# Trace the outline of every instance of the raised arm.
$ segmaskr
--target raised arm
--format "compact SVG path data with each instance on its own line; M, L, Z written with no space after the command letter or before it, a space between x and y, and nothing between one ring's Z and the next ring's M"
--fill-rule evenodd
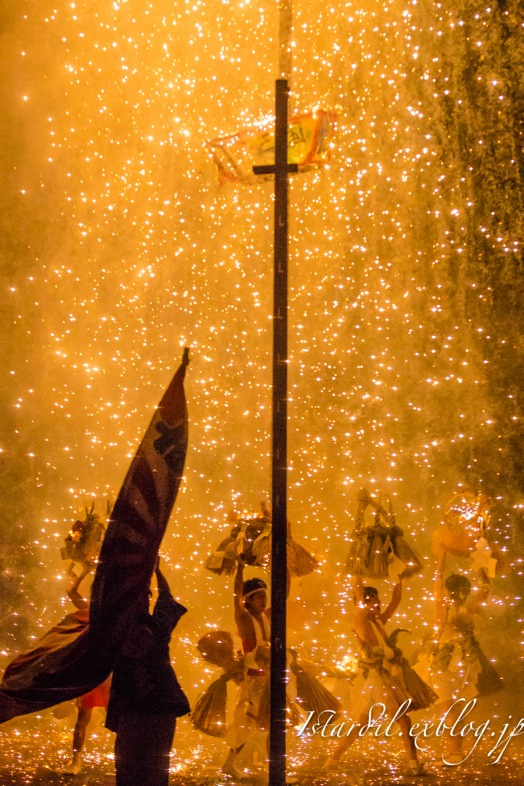
M353 587L355 598L356 603L359 608L362 608L364 601L364 594L363 590L364 586L361 576L353 576Z
M443 548L438 557L435 575L434 590L435 607L434 620L434 627L439 629L444 622L446 615L446 608L444 586L444 576L447 552Z
M167 580L161 571L159 565L159 560L155 568L155 574L157 582L158 595L153 612L153 617L157 625L168 639L172 631L181 617L187 612L187 608L174 599Z
M89 601L80 594L79 587L82 581L91 570L91 566L85 566L80 576L76 577L70 586L67 590L68 596L78 610L86 610L89 606Z
M481 608L489 596L491 587L488 576L485 570L481 568L478 573L479 579L479 586L475 593L472 594L468 600L467 605L468 608L471 612L476 613L480 612Z
M159 595L170 595L172 594L167 580L164 576L160 569L159 565L159 561L158 561L155 569L155 573Z
M384 624L392 617L399 605L401 601L402 595L402 580L403 579L399 578L398 583L394 586L391 599L389 604L385 610L380 616L380 621Z
M247 613L244 606L243 599L244 569L245 563L239 554L237 557L237 568L234 581L234 607L235 621L238 623L239 618L244 617Z

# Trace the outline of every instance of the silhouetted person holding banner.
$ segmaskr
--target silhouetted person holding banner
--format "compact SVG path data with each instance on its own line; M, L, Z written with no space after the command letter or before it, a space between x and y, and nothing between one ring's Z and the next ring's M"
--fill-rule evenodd
M117 731L117 786L165 786L169 777L169 753L173 740L176 718L189 712L189 706L170 665L169 643L172 630L186 609L173 599L167 583L158 569L158 553L182 479L188 440L188 415L183 381L189 360L189 349L185 348L180 366L165 391L134 456L114 505L102 545L91 591L88 624L75 613L69 614L42 637L31 650L16 657L8 664L0 684L0 724L16 716L38 711L86 694L102 683L113 672L113 691L108 710L107 726ZM153 571L157 578L159 594L153 613L149 614L149 588Z
M106 724L108 728L116 733L115 752L116 786L167 786L169 779L169 758L175 732L176 718L189 713L189 703L178 682L170 661L169 645L172 632L187 609L173 598L168 583L157 565L155 572L158 586L158 596L152 614L149 613L149 596L143 597L143 607L131 625L115 663Z

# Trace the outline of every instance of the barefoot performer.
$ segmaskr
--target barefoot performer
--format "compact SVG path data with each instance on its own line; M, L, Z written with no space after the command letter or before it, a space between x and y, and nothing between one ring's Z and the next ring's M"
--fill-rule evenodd
M491 694L502 689L504 683L483 652L475 636L475 623L489 595L490 583L486 572L482 567L479 571L479 588L471 595L471 584L468 578L461 574L450 574L444 583L444 575L446 552L441 557L437 570L435 586L436 613L435 624L437 639L435 650L431 658L430 679L438 695L437 706L447 718L447 724L453 727L465 705L458 699L463 699L467 702L478 696ZM449 751L442 759L443 763L451 766L462 763L465 759L463 752L463 737L458 733L450 736Z
M235 710L232 726L228 731L227 738L230 749L221 771L236 778L242 775L235 761L248 740L254 736L263 721L260 717L261 699L268 687L269 673L269 647L271 610L267 608L267 585L261 578L252 578L244 582L244 571L245 563L240 554L237 558L237 567L234 584L234 606L235 620L245 656L244 661L244 678L241 689L241 694Z
M438 707L453 726L459 718L466 701L501 690L503 682L482 651L475 635L475 624L489 596L490 590L490 579L495 577L503 556L489 537L490 512L495 502L485 495L467 490L453 494L445 506L442 525L433 533L432 545L437 561L434 590L435 604L434 630L435 634L432 649L423 656L415 668L432 685L438 694ZM478 588L471 594L471 582L465 575L452 573L444 580L448 555L469 559L477 569ZM444 765L455 766L465 760L463 753L463 737L459 733L450 735L449 751L441 758Z
M395 584L390 604L381 612L381 602L376 588L363 585L362 577L356 576L354 580L356 610L354 621L354 631L359 641L362 657L359 663L360 673L353 684L355 692L355 700L352 707L352 715L357 722L325 763L324 769L329 770L338 762L358 736L360 729L369 722L370 710L377 704L383 704L389 717L393 717L406 701L410 700L409 710L413 711L430 706L436 700L436 695L410 667L396 643L397 630L389 638L383 628L396 611L402 596L402 578ZM397 719L406 753L408 772L412 775L423 775L423 768L417 757L417 752L413 738L409 734L411 723L409 715L404 712Z
M72 758L63 770L67 774L78 775L82 767L82 752L85 742L88 726L91 720L93 708L100 707L107 711L109 696L111 677L108 677L102 684L96 687L91 691L77 699L77 718L73 733L73 745ZM78 611L84 618L87 626L89 619L89 601L80 594L79 590L80 584L92 569L92 565L86 562L81 573L78 577L72 570L71 575L75 578L67 591L68 596Z

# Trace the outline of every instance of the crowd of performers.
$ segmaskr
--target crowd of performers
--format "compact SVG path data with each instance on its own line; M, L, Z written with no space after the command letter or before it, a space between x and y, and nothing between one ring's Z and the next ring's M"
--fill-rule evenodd
M501 554L486 538L491 500L468 492L454 495L445 507L443 524L433 535L433 550L436 563L434 575L435 614L430 636L421 644L413 662L409 662L397 644L398 633L410 633L399 629L388 635L385 626L393 617L401 601L404 582L423 569L423 560L404 539L402 530L397 526L392 509L362 490L346 568L352 577L355 606L352 625L360 650L357 673L351 680L351 699L344 706L302 666L290 650L288 659L289 675L287 690L290 724L308 734L321 726L321 720L329 715L333 731L348 724L321 767L326 772L336 769L352 744L362 740L361 732L381 707L386 718L396 718L406 755L406 771L412 776L426 774L411 731L411 713L433 707L455 733L447 738L448 748L436 766L458 766L468 757L463 753L465 720L460 719L466 701L501 690L503 682L480 647L475 634L475 620L485 605ZM268 704L270 616L265 582L258 577L244 581L244 563L255 564L265 552L267 512L262 508L258 529L250 534L251 519L243 529L237 525L208 561L207 566L216 572L232 572L236 553L235 592L235 619L243 653L235 660L230 635L222 630L209 633L197 644L205 660L223 668L224 676L213 683L193 708L193 725L208 734L225 737L229 750L222 771L236 779L243 775L237 760L247 740L261 729L267 729ZM240 694L232 722L227 729L218 689L232 678L240 684ZM288 575L299 575L297 563L307 572L311 566L288 532ZM465 574L446 573L449 555L469 559L476 573L475 589ZM387 578L395 584L390 602L383 609L378 590L369 580ZM373 509L373 522L366 527L365 511Z
M0 723L76 699L78 714L68 771L72 776L80 772L82 748L92 707L107 704L106 726L115 733L116 786L169 786L169 762L177 718L189 714L194 728L225 741L227 750L222 767L223 774L236 781L246 775L238 760L245 746L259 731L267 734L270 720L269 653L271 620L266 583L260 576L245 579L245 565L262 567L270 571L271 516L265 504L255 516L231 515L231 531L204 566L217 574L234 575L234 613L240 649L229 631L210 630L195 644L203 658L223 671L191 708L173 668L169 648L172 632L186 609L173 596L159 565L159 551L183 474L187 446L188 418L183 382L190 352L185 348L181 364L158 405L128 471L105 528L91 509L86 509L86 522L76 522L66 541L63 557L87 565L75 578L68 592L76 610L45 634L32 649L13 658L0 681ZM331 751L324 768L333 769L359 737L373 705L382 705L391 718L398 714L410 775L424 774L411 733L410 713L435 705L459 723L457 701L500 690L502 681L482 651L475 636L475 620L486 599L501 556L488 536L490 500L469 492L455 495L445 509L444 520L432 543L437 562L435 591L436 613L434 634L418 663L412 667L397 645L398 630L388 636L385 627L400 605L404 583L423 569L423 560L407 542L396 522L389 497L385 503L361 490L346 569L352 577L355 603L353 627L361 652L350 701L343 706L291 649L287 654L288 673L287 692L289 726L304 733L311 718L329 712L333 721L352 720L351 729ZM288 526L287 569L289 578L304 576L319 568L316 559L294 540ZM446 576L447 555L472 559L478 575L476 592L464 574ZM383 611L373 579L388 579L394 583L392 599ZM457 766L463 759L461 734L453 736L444 763ZM239 693L232 722L227 722L226 701L228 684L236 684ZM89 601L82 597L79 587L91 568L96 568ZM152 603L152 576L156 576L156 600Z
M345 706L298 660L294 651L288 651L289 677L287 687L289 725L307 734L327 711L333 725L346 721L349 731L335 738L321 769L326 773L339 767L353 744L363 740L359 732L369 722L373 708L384 707L384 717L396 718L406 755L406 771L412 776L426 774L411 733L411 713L434 706L450 726L458 720L463 705L459 702L501 690L502 681L480 647L475 634L475 622L488 597L499 555L494 545L487 546L485 514L474 517L475 533L456 526L459 516L451 513L434 539L436 566L434 576L435 617L431 638L421 647L416 663L409 663L396 641L401 628L388 635L385 627L400 606L405 579L422 570L423 560L405 541L390 512L362 491L348 558L355 604L352 625L360 651L357 673L351 677L351 699ZM116 732L115 757L118 786L167 786L169 774L169 760L177 717L190 713L192 725L201 732L223 740L226 747L221 772L235 782L248 776L239 758L247 742L269 730L270 714L269 680L271 615L266 581L260 576L245 578L245 566L267 565L271 532L270 512L263 505L261 513L245 522L233 515L231 533L205 564L216 573L234 574L234 617L241 648L236 649L231 632L212 629L196 643L202 658L223 670L191 708L177 680L170 662L169 645L172 631L186 609L174 599L157 561L154 569L159 597L150 613L151 590L123 641L111 673L101 684L77 699L77 719L73 734L73 753L64 771L74 776L80 772L86 731L94 706L107 710L106 727ZM88 626L90 604L79 587L94 565L91 555L68 589L78 624ZM288 596L292 576L304 575L316 568L316 560L294 541L288 531ZM472 558L477 571L475 592L465 574L445 574L448 554ZM464 762L464 737L457 733L449 738L443 763L454 767ZM368 582L370 578L393 578L393 592L384 608L377 588ZM236 684L238 693L233 714L227 712L227 683ZM376 511L372 526L365 527L364 510L372 504Z

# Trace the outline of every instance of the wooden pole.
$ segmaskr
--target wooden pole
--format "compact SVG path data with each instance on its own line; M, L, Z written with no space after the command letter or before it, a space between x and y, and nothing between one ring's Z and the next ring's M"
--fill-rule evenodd
M278 79L276 83L274 243L273 372L272 483L272 550L271 573L271 669L270 684L269 785L274 786L284 786L286 779L286 687L287 681L286 646L287 556L287 381L288 249L288 179L287 146L288 83L286 79Z
M286 689L288 677L286 659L286 608L288 589L287 560L287 369L288 283L288 174L299 170L297 164L288 164L288 112L289 90L288 81L291 75L291 52L292 0L280 0L279 17L279 77L276 82L275 111L275 165L252 167L256 175L274 174L274 291L273 314L273 386L272 409L272 543L271 566L271 662L270 685L269 786L286 786Z

